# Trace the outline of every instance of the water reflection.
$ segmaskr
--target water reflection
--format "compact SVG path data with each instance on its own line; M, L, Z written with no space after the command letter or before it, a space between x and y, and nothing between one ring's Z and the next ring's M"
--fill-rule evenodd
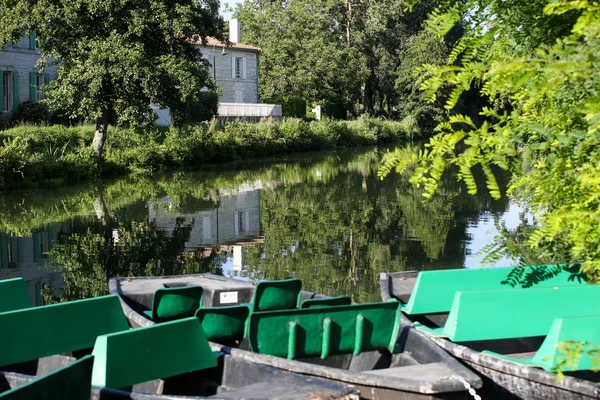
M422 202L422 194L408 182L409 175L392 174L382 181L376 175L382 153L378 148L364 150L313 154L272 161L265 166L245 168L239 165L226 170L179 173L148 179L111 181L100 185L66 188L60 190L6 195L0 201L0 278L24 276L34 299L50 302L102 295L107 292L107 281L110 276L163 275L211 271L253 280L285 278L292 275L302 279L306 289L333 295L345 294L360 302L379 300L378 278L380 272L464 267L472 240L469 229L484 216L501 216L507 209L508 201L493 202L486 196L469 196L450 174L443 179L437 195L426 203Z

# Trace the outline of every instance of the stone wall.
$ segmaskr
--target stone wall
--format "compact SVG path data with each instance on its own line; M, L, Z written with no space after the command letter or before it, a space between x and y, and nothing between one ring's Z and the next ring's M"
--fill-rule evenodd
M208 60L212 67L211 72L222 92L218 102L239 103L258 103L258 53L253 50L236 49L231 47L225 49L225 55L222 54L223 46L199 46L204 57ZM245 75L243 72L241 77L235 78L233 71L236 56L245 60Z

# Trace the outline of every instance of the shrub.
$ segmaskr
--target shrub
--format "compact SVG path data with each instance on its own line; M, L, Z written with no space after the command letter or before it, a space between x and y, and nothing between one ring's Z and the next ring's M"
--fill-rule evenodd
M13 124L31 124L38 125L47 124L50 119L50 114L48 108L45 104L28 100L22 103L18 111L14 113L13 120Z
M265 100L266 103L282 105L282 113L283 117L298 118L306 118L306 109L307 105L306 101L302 97L296 96L279 96L269 99Z

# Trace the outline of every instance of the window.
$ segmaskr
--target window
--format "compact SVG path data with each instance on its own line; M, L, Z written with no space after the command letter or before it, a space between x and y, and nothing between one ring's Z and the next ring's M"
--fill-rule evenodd
M246 79L246 58L244 57L237 57L233 56L231 60L232 60L232 79Z
M240 57L235 57L235 78L237 79L241 79L243 75L242 73L243 67L243 59Z
M13 110L13 81L12 72L6 71L0 71L1 76L2 74L0 93L0 112L9 112Z
M42 87L44 84L44 75L40 74L36 74L36 101L43 99L43 94Z

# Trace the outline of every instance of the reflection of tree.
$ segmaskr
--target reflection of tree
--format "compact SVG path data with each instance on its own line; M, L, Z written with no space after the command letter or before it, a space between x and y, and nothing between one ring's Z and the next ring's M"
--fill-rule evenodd
M409 183L407 177L390 176L381 182L376 176L377 157L367 158L360 168L347 169L336 174L327 183L305 182L261 193L261 220L265 242L247 250L246 255L247 272L252 279L280 279L292 275L303 280L305 289L332 295L349 294L356 302L377 301L380 297L378 285L380 272L413 269L461 268L464 261L464 242L468 240L466 233L468 223L477 219L483 210L488 210L489 202L466 194L451 176L442 180L437 195L423 203L421 193ZM496 210L505 210L507 205L505 200L501 205L495 203Z
M208 272L221 273L219 266L214 266L211 258L203 258L201 253L184 252L184 246L189 237L191 227L178 224L171 236L151 222L132 223L112 227L104 225L87 225L85 232L63 235L50 253L52 267L63 275L64 285L59 288L44 291L45 302L67 301L104 295L108 293L108 278L120 276L154 276Z

